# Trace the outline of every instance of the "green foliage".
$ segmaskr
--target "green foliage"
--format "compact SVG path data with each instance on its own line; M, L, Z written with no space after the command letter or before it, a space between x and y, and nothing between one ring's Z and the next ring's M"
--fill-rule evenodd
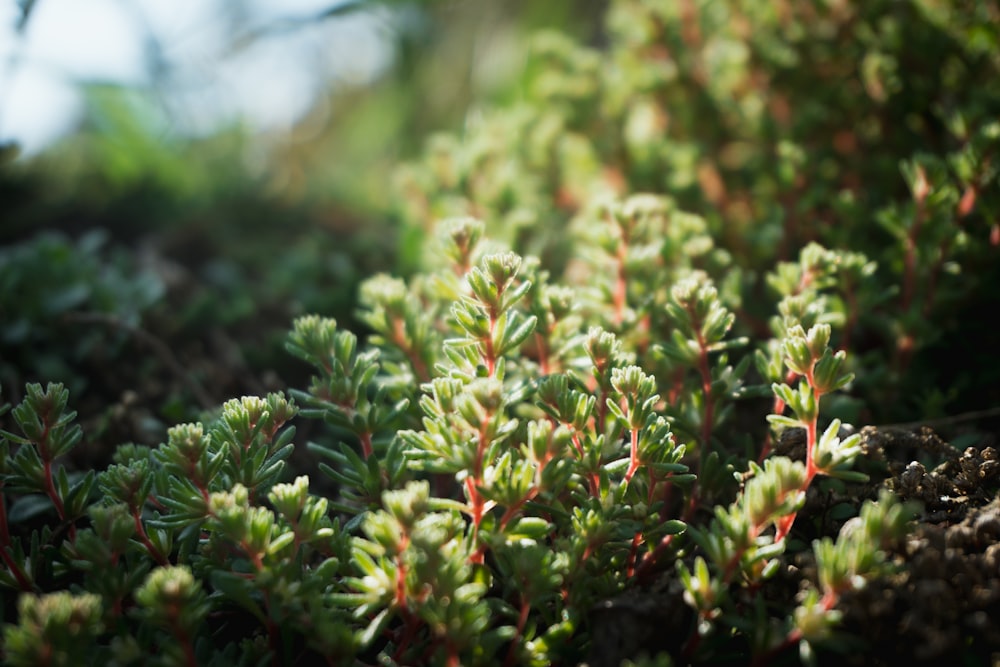
M76 664L83 652L91 649L102 628L101 596L90 594L73 595L66 590L41 596L26 593L19 598L18 607L20 623L16 626L5 626L4 631L5 654L9 664L24 667L43 664L65 666Z
M471 118L463 140L441 135L399 177L404 235L427 243L404 279L379 272L361 285L357 319L371 329L365 338L330 316L296 317L285 348L313 373L307 389L227 401L212 419L172 427L158 448L123 447L105 470L73 475L64 461L82 439L62 385L29 385L0 441L0 585L21 595L4 628L5 658L14 665L78 660L139 664L150 654L167 664L576 664L592 659L603 635L593 611L612 598L663 580L691 623L667 629L678 645L647 662L716 663L740 654L760 664L796 648L803 663L829 649L844 617L843 598L895 569L891 558L917 510L883 491L835 534L808 512L810 499L869 480L855 465L866 453L840 417L892 414L920 354L949 329L928 327L950 304L991 251L985 241L998 202L993 169L996 47L985 16L932 3L805 4L782 8L750 1L672 3L621 0L611 3L603 51L548 33L535 42L520 104ZM332 487L323 497L309 493L309 477L286 478L297 416L323 426L308 445ZM901 66L932 54L942 63L926 81ZM773 455L777 443L801 431L803 455Z
M834 282L813 283L808 271L789 284L790 271L780 274L781 297L805 290L828 293L829 314L846 320L834 345L845 348L860 340L869 370L855 388L882 421L912 420L921 409L902 388L951 381L939 370L969 327L957 314L988 307L995 255L985 242L1000 235L994 156L997 145L995 31L983 8L968 3L945 7L936 2L809 3L781 9L751 0L673 2L611 1L606 21L606 46L599 50L550 31L538 35L528 53L529 68L517 105L483 111L467 119L462 138L438 135L429 141L423 157L402 168L399 178L399 208L406 223L425 237L437 218L472 214L484 220L489 233L521 253L538 255L558 272L588 256L595 236L625 272L635 252L659 253L668 267L678 254L707 272L720 288L724 307L750 315L736 322L737 334L762 334L757 321L773 312L764 296L765 273L814 242L837 252ZM620 295L616 316L636 336L641 330L643 296L631 281L628 294ZM643 219L606 233L634 203L595 217L593 208L642 192ZM614 261L578 275L585 286L599 287L620 273ZM954 403L990 407L988 379ZM688 237L679 229L692 221L672 212L681 209L698 212L702 231ZM939 364L914 364L918 350L936 351ZM879 401L890 391L903 400ZM826 272L822 261L805 269ZM678 276L670 275L660 284L672 286Z
M119 251L107 248L107 234L95 230L74 241L58 233L44 233L24 242L0 248L0 316L4 323L0 336L0 370L4 378L22 384L26 378L42 377L67 383L77 392L86 388L86 377L78 368L88 359L114 358L127 336L127 328L136 326L148 310L163 298L164 286L158 277L147 271L140 270L134 261Z

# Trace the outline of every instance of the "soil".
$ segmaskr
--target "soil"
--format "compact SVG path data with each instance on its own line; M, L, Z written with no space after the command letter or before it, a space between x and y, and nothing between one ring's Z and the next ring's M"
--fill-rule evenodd
M928 427L907 430L866 426L861 433L865 456L855 465L870 475L870 483L853 485L813 484L791 535L802 546L821 534L836 536L846 512L830 510L846 505L858 508L885 486L905 500L918 501L923 507L908 536L900 544L884 545L896 573L872 581L859 590L842 596L837 608L844 613L837 634L816 651L819 665L995 665L1000 651L1000 561L1000 454L989 436L960 452ZM595 629L589 667L617 667L623 660L668 651L676 664L749 664L749 648L736 640L716 654L729 657L705 661L684 654L684 643L694 625L693 613L683 600L683 592L674 572L666 572L656 584L628 592L595 608L590 617ZM816 579L811 549L790 550L787 568L757 592L785 609L807 581ZM802 438L784 438L775 453L795 458L804 456ZM793 646L767 659L763 664L796 664L799 658Z

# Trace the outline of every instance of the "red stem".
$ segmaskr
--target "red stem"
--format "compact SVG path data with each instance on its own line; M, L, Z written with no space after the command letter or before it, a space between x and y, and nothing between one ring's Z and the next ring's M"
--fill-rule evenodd
M478 532L484 511L484 503L482 497L476 488L476 481L471 477L467 477L465 481L466 492L469 498L471 516L473 524L473 544L478 543ZM482 564L484 561L484 547L479 547L474 553L470 555L470 562L474 564Z
M446 667L460 667L461 663L457 649L452 642L447 642L447 651L448 653L446 661Z
M372 455L373 451L372 437L370 432L365 431L359 434L363 457L366 461Z
M815 460L818 437L818 410L806 425L806 476L800 489L803 493L807 491L818 471ZM790 531L797 516L796 512L780 518L775 525L776 530L774 539L775 543L782 541ZM823 393L816 387L812 367L806 370L805 378L813 392L817 406Z
M709 365L707 346L703 337L699 331L698 342L700 347L699 370L702 381L702 388L705 399L705 411L703 419L701 439L701 449L699 461L699 470L701 462L707 454L712 430L712 423L714 419L714 400L711 395L711 373Z
M512 639L507 655L504 662L504 667L513 667L516 663L516 648L521 639L527 621L529 616L531 606L526 597L522 593L521 598L521 603L515 635Z
M638 558L638 550L643 541L641 531L637 531L633 537L626 565L626 577L631 578L636 574L636 562Z
M67 519L63 502L55 487L52 472L52 461L46 458L43 462L44 478L47 495L50 497L56 509L60 520L66 521ZM75 542L76 536L76 532L75 525L71 521L68 525L68 529L70 540Z
M402 633L399 640L397 648L393 656L394 660L398 663L402 663L404 654L409 647L418 628L417 618L405 606L401 609L401 613L404 619L404 624Z
M639 432L636 428L630 431L630 465L624 476L624 481L628 483L638 469L640 465L638 454L638 442Z
M694 631L689 638L682 649L681 655L683 663L688 663L701 643L701 636L697 630Z
M807 451L806 470L806 478L802 489L806 489L817 472L815 460L815 454L817 439L818 428L817 423L817 418L813 417L806 425L806 432L807 438L806 447Z
M651 573L652 569L663 554L670 546L674 538L674 534L669 534L664 536L654 549L646 554L641 561L635 571L636 578L641 581L645 580L647 576Z
M483 460L489 444L488 427L492 415L487 414L481 422L478 435L477 451L473 466L472 474L465 481L465 487L469 500L471 517L473 524L473 543L478 542L478 532L487 504L479 492L477 487L483 483L482 475L483 471ZM470 556L470 562L481 565L484 561L485 545L481 545L479 549Z
M406 340L404 323L402 318L398 318L393 321L392 328L392 337L391 342L400 348L409 362L416 378L419 384L430 380L430 375L426 365L420 357L418 352L413 346L408 344Z
M800 629L794 628L789 632L781 643L762 654L754 656L750 666L754 667L770 663L775 656L799 642L802 638L802 633ZM832 609L839 600L839 594L832 590L824 593L823 597L820 601L824 611L828 611Z
M167 558L153 545L148 536L141 521L139 508L132 509L132 513L136 532L141 542L150 554L159 565L164 567L170 564Z
M507 509L498 523L498 527L501 532L505 529L507 525L520 511L524 504L533 499L537 496L539 490L537 486L532 486L528 491L525 496Z
M0 555L8 569L17 581L20 589L25 592L34 592L34 587L24 571L20 567L8 552L6 546L0 548Z
M197 667L198 664L196 658L192 642L186 632L180 626L176 618L172 618L170 623L174 636L180 644L184 653L185 659L185 664L189 667Z
M400 554L397 558L397 573L396 580L395 603L401 610L405 611L408 609L405 586L405 579L407 572L406 566L402 559L401 553L407 548L409 542L409 538L406 534L402 536L400 550Z
M599 497L600 487L599 476L596 472L590 471L587 476L588 478L589 489L592 497ZM573 429L571 439L582 462L584 455L582 443L580 441L579 434ZM572 429L571 425L567 424L563 424L568 428Z
M261 572L264 568L263 559L261 553L251 549L249 544L244 541L240 546L249 557L256 571Z

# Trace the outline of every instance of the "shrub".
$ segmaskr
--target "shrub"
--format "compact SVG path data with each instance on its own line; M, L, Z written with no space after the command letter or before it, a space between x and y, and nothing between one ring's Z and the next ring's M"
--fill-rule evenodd
M159 447L122 446L110 468L74 474L59 462L82 438L62 385L31 385L11 414L0 452L0 583L20 598L5 597L4 655L9 663L210 664L619 664L624 659L663 663L768 662L794 655L806 662L836 654L847 619L868 591L919 574L912 563L918 498L946 515L957 492L984 505L997 489L996 451L936 449L948 463L930 473L917 461L900 472L877 437L843 422L894 414L935 335L949 335L948 313L968 283L955 266L978 267L990 253L994 127L988 78L996 68L994 33L976 8L869 4L660 3L619 1L611 6L606 54L549 34L539 40L523 107L490 114L462 140L440 136L401 178L409 228L427 242L401 277L377 274L361 285L358 318L371 330L365 339L318 314L295 320L286 348L313 369L308 389L230 400L212 420L174 426ZM328 496L310 493L311 479L285 476L297 418L322 419L328 430L309 446L334 489ZM999 648L970 624L953 645L973 661ZM932 54L943 59L929 83L902 67ZM672 619L641 642L637 608ZM984 512L963 540L985 545L992 525ZM982 298L973 276L969 301Z

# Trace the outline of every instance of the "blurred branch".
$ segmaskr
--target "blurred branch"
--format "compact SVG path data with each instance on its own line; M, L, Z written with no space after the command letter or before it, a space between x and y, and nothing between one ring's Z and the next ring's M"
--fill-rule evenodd
M377 4L372 0L346 0L332 5L322 10L301 16L290 16L252 28L242 35L234 39L228 51L230 55L246 49L259 39L295 31L334 18L341 17L360 10L367 5Z
M16 24L15 25L15 29L19 34L23 34L31 14L37 3L37 0L19 0L18 4L21 10L21 15Z

